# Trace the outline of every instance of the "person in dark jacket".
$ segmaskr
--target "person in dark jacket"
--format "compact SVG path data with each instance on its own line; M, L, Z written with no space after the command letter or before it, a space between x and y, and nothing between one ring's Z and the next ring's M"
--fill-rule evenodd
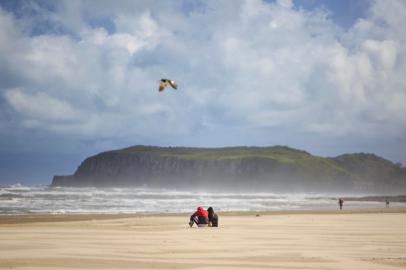
M195 223L198 227L200 227L208 226L209 221L208 216L208 211L207 211L202 207L198 207L196 212L195 213L191 215L189 224L191 228Z
M218 227L218 216L214 211L212 207L209 207L207 210L208 212L209 226L214 227Z
M343 206L344 200L341 198L339 198L338 202L339 204L340 209L341 211Z

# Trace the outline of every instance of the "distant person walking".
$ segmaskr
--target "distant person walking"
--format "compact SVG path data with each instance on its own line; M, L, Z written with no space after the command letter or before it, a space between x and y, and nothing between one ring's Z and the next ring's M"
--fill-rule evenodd
M388 199L386 199L386 208L389 208L389 205L390 203Z
M218 227L218 216L214 211L212 207L210 207L207 209L208 213L209 225L211 227Z
M209 220L208 215L208 211L206 210L202 207L198 207L196 212L191 215L189 223L190 227L192 227L194 223L195 224L199 227L203 227L208 226Z
M338 202L340 209L341 211L343 206L344 200L341 198L339 198Z

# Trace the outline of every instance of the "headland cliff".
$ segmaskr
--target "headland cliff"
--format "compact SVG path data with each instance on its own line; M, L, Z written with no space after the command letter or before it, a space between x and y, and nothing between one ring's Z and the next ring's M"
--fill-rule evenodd
M359 153L342 155L330 158L315 156L305 151L299 150L284 146L262 147L191 148L185 147L132 146L128 148L104 152L88 158L83 161L73 175L61 176L55 176L52 182L52 186L72 186L81 187L88 186L103 187L126 186L145 186L158 188L194 189L217 190L274 191L311 192L338 192L343 191L379 193L385 192L406 191L406 168L373 154Z

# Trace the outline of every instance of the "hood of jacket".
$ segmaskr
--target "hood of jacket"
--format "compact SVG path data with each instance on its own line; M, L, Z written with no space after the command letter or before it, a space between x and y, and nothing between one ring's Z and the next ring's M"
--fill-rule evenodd
M194 216L201 216L208 217L208 211L206 210L202 207L198 207L196 213L195 211Z

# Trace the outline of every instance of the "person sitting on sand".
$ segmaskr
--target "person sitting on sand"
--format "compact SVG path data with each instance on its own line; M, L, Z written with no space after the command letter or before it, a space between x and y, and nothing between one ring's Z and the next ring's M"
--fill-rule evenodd
M218 216L214 211L212 207L210 207L207 209L208 213L209 225L211 227L218 227Z
M338 204L339 203L340 210L342 210L343 205L344 201L342 198L339 198Z
M191 228L192 227L194 223L199 227L209 226L208 225L209 221L208 216L208 211L207 211L202 207L198 207L196 212L195 213L191 215L189 224Z

